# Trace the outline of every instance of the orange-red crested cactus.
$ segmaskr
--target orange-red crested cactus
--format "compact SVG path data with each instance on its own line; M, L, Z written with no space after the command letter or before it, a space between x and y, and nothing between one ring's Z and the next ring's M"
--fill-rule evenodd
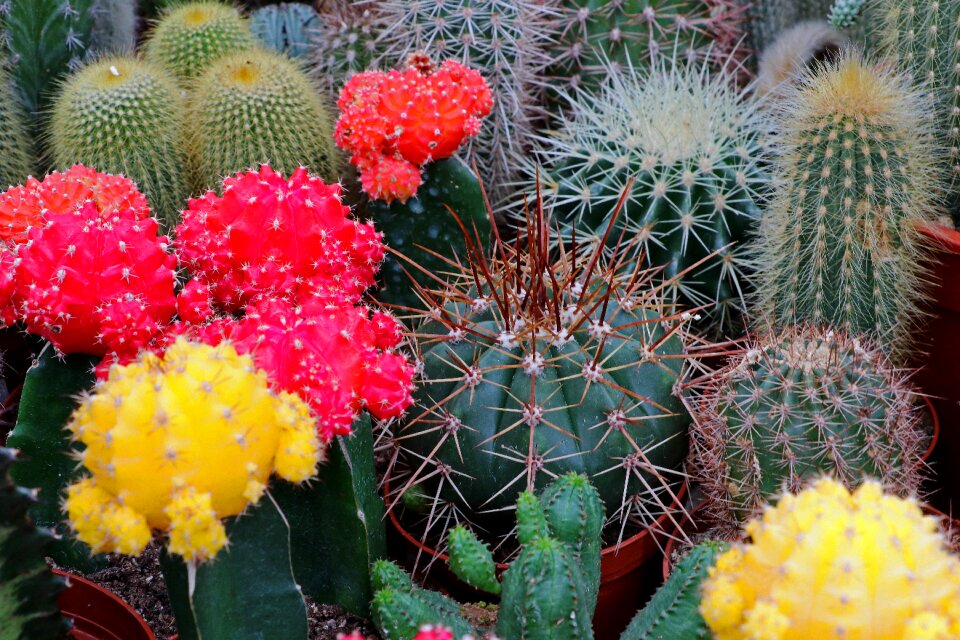
M62 213L76 210L89 202L105 215L124 211L133 211L137 219L151 216L146 199L131 180L123 176L103 173L79 164L64 172L52 172L41 181L30 176L24 185L11 188L0 196L0 242L8 246L26 241L28 231L32 226L43 226L45 213Z
M404 202L415 194L421 182L420 168L423 164L452 156L465 140L479 133L481 119L489 114L493 104L492 92L480 73L452 60L447 60L437 70L424 55L412 55L405 69L385 72L371 71L356 75L347 82L341 92L338 103L341 113L335 133L337 144L351 154L351 160L360 171L363 188L371 197L389 202L395 199Z
M248 303L262 296L304 298L320 291L339 290L355 301L374 281L375 273L385 253L380 236L371 225L351 219L349 208L341 203L341 186L334 184L328 185L302 168L295 171L288 180L265 164L258 170L238 174L223 181L223 197L211 191L200 198L192 199L176 230L176 241L182 263L209 286L211 298L227 312L239 311Z

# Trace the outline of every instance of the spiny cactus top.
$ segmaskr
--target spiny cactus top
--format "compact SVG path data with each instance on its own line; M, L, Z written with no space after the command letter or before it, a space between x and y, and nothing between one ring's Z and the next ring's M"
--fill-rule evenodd
M168 238L158 235L158 223L145 208L113 208L127 204L141 205L143 196L128 192L129 182L106 177L103 181L83 169L70 176L55 175L51 182L64 197L47 197L45 202L62 204L63 208L43 210L43 224L29 227L26 241L4 251L0 280L4 306L10 304L16 316L25 321L28 331L47 338L62 352L102 355L112 352L134 354L161 330L175 312L176 257L167 252ZM40 201L44 201L45 181L36 186ZM93 200L79 200L87 193Z
M699 392L690 406L696 417L694 442L703 485L718 516L734 524L749 517L785 488L797 492L812 478L827 472L851 488L868 476L882 480L886 486L902 495L911 495L919 485L923 442L916 394L902 373L893 368L879 349L862 340L814 328L800 327L760 337L749 345L744 356L698 381Z
M415 194L421 183L420 166L428 162L449 157L456 152L466 138L477 135L481 126L480 119L489 114L493 104L492 92L479 72L452 60L447 60L438 69L423 55L410 56L405 69L386 72L372 71L356 75L342 89L338 103L341 113L336 130L337 145L351 153L351 160L360 170L363 190L375 199L405 201Z
M718 640L846 640L863 639L943 640L960 637L960 560L949 554L935 518L925 516L916 502L885 495L877 482L867 482L852 494L840 484L826 478L797 496L787 495L746 528L752 543L737 546L719 557L704 585L701 611Z
M24 184L9 189L0 196L0 242L8 246L26 242L29 228L44 225L44 216L49 213L61 213L79 210L85 204L91 201L102 214L108 215L124 211L133 211L137 219L149 217L150 213L146 200L132 181L123 176L103 173L82 165L75 165L65 172L52 172L41 180L29 176Z
M176 230L178 251L183 264L210 286L214 300L227 311L238 311L248 302L260 296L308 297L319 290L338 289L354 301L374 283L375 273L385 251L380 236L371 225L351 219L349 208L341 203L341 188L337 183L329 185L300 168L287 178L265 165L258 170L241 173L223 180L223 196L210 191L200 198L191 199Z
M249 25L236 8L217 0L204 0L197 2L187 2L174 7L157 22L145 45L146 56L148 60L164 66L184 83L198 76L213 62L226 54L260 46L250 30Z
M676 301L695 307L703 306L716 326L738 319L743 306L749 262L744 248L760 218L759 206L767 185L765 136L769 126L763 111L732 85L725 73L710 74L706 66L674 60L650 69L621 73L611 70L604 90L598 95L583 91L573 94L567 118L557 131L540 136L537 163L527 162L524 169L530 185L539 173L547 200L553 203L568 238L575 227L577 237L598 241L605 233L613 211L628 185L623 211L610 238L616 240L624 228L628 237L637 237L648 266L664 267L663 275Z
M214 347L177 340L161 358L149 352L130 365L112 367L108 381L100 383L83 401L67 426L85 447L79 457L90 475L69 487L65 510L78 537L98 552L140 553L150 540L152 528L169 532L169 550L194 563L212 559L227 542L221 518L239 514L260 500L272 472L296 484L314 476L322 450L307 405L293 394L270 392L264 373L256 371L251 357L240 355L228 343Z
M771 323L787 325L805 321L833 326L853 334L869 334L883 342L895 356L908 347L919 314L918 303L923 294L923 272L918 223L935 215L945 187L937 170L938 148L932 136L929 104L910 84L909 79L883 65L875 65L854 51L805 74L776 104L780 175L776 195L767 211L757 245L759 314Z

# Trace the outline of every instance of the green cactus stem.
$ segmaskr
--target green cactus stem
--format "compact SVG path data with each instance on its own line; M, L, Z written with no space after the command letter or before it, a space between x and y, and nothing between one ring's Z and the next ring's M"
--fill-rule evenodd
M28 133L26 116L19 101L15 95L11 77L2 67L3 63L0 59L0 148L4 149L0 157L0 190L12 186L22 184L34 169L31 142Z
M263 7L251 13L250 22L251 31L263 43L278 52L287 54L292 58L304 58L310 51L310 33L319 24L319 15L309 4L291 2Z

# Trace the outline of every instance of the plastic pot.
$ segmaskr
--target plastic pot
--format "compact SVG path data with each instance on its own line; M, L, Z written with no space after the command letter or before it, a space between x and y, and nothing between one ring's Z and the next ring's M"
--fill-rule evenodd
M617 640L636 612L660 584L661 571L658 559L665 545L666 534L671 528L670 515L666 514L656 520L652 527L601 551L601 570L599 594L593 623L595 640ZM399 535L401 546L393 551L407 567L427 565L426 569L418 575L427 585L449 594L460 601L490 601L494 596L476 590L460 581L447 567L448 556L424 544L404 528L393 508L387 513L392 527ZM670 511L679 513L687 492L687 486L684 482ZM496 570L499 576L508 568L508 564L499 563ZM388 475L384 483L385 494L390 496L390 479Z
M74 640L156 640L155 636L143 618L129 605L113 593L82 577L55 569L55 573L65 578L68 586L59 596L58 603L63 615L73 621L73 628L68 636Z

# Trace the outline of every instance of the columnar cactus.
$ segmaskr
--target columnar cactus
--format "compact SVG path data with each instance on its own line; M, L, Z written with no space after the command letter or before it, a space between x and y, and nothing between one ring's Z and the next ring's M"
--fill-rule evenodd
M155 25L145 45L146 60L164 67L186 86L190 80L200 76L214 61L227 54L248 50L258 46L256 39L250 30L249 23L234 7L217 0L204 0L174 5Z
M796 492L813 477L828 473L849 487L857 486L865 476L881 479L888 488L907 496L919 486L923 437L918 425L919 411L913 390L879 350L857 339L815 329L799 328L759 338L747 348L746 354L701 380L691 406L695 416L694 439L699 475L715 509L724 520L734 522L748 518L785 487Z
M108 380L98 385L77 410L68 427L85 447L79 458L91 475L68 488L66 507L71 524L80 539L99 552L140 553L151 538L151 528L169 532L169 551L194 564L212 559L227 542L221 518L239 514L260 500L272 473L297 484L313 477L322 451L307 405L294 395L269 391L264 374L256 371L250 356L241 356L227 343L214 348L178 339L162 358L148 352L131 365L113 367Z
M936 169L939 156L929 128L930 114L922 97L910 88L908 78L867 62L856 53L848 53L817 71L809 73L781 99L778 121L781 183L765 217L765 227L756 245L759 274L757 287L759 311L776 325L806 322L829 324L852 334L868 334L885 343L894 355L907 348L917 319L923 279L917 223L936 214L943 187Z
M311 31L319 24L319 15L310 5L295 2L267 6L252 12L250 19L251 32L264 44L281 53L285 53L293 58L305 58L310 50Z
M338 158L333 139L333 119L316 88L297 64L284 55L264 50L248 50L224 56L212 63L204 74L195 80L188 103L187 130L192 162L200 188L205 189L218 185L222 177L267 163L282 173L289 174L304 166L331 181L337 173Z
M308 58L311 75L326 88L331 95L336 95L347 80L355 73L370 69L373 64L377 49L376 40L380 33L378 5L374 3L357 3L350 0L326 0L321 3L319 18L311 34L311 43Z
M372 564L371 575L375 594L372 606L372 618L382 636L388 640L414 640L423 625L439 624L454 631L458 637L475 634L473 627L461 616L459 603L439 593L416 587L407 573L393 562L380 560Z
M484 73L496 98L490 122L471 145L470 156L475 159L482 172L483 182L492 193L499 195L516 175L514 156L531 146L539 106L541 74L550 60L547 49L560 30L553 3L534 0L383 0L376 4L381 26L377 45L380 52L378 63L380 68L391 68L402 62L411 52L423 51L438 59L455 59Z
M50 147L55 165L63 169L79 162L107 172L122 173L136 181L167 229L172 229L189 195L189 170L183 124L185 106L175 81L160 68L132 56L104 58L89 65L68 79L55 102L51 124Z
M575 470L586 474L595 484L611 518L622 523L633 516L647 522L663 513L673 501L672 489L686 451L687 414L675 393L686 353L686 328L690 314L670 313L652 289L652 273L624 268L622 262L608 264L598 252L573 251L554 258L549 249L551 221L544 213L540 201L527 227L526 247L496 240L488 258L474 248L450 269L449 281L422 291L426 306L417 334L423 370L411 418L394 432L398 444L414 470L404 487L423 481L424 493L439 502L430 509L437 516L475 519L482 512L483 528L492 536L507 534L511 527L501 509L511 507L519 490L540 488L551 478Z
M0 157L0 189L24 182L33 170L32 148L27 129L27 120L20 101L15 94L15 90L10 76L5 69L0 68L0 148L4 149ZM4 64L0 58L0 67Z
M607 77L610 67L624 73L628 66L635 68L659 67L666 61L678 58L739 72L749 53L743 41L747 27L745 5L735 0L625 0L614 2L602 0L561 0L563 31L553 51L554 62L550 70L557 83L569 83L567 91L580 87L596 94Z
M608 238L615 241L623 232L640 240L638 245L648 266L663 267L662 277L674 301L693 307L702 307L715 327L736 323L744 304L749 268L745 245L759 222L761 202L767 187L765 139L768 123L762 111L720 73L711 75L704 66L677 61L634 73L611 73L602 94L575 93L566 122L556 132L541 137L539 160L542 168L530 162L525 169L531 182L539 173L547 199L553 203L565 237L600 241L611 222L611 214L626 190L623 211Z
M935 518L924 516L918 503L883 494L880 484L868 482L851 494L844 486L826 478L797 496L787 495L746 527L751 543L736 546L719 557L703 587L702 614L717 638L731 639L777 638L783 640L869 638L960 638L960 560L949 554Z

